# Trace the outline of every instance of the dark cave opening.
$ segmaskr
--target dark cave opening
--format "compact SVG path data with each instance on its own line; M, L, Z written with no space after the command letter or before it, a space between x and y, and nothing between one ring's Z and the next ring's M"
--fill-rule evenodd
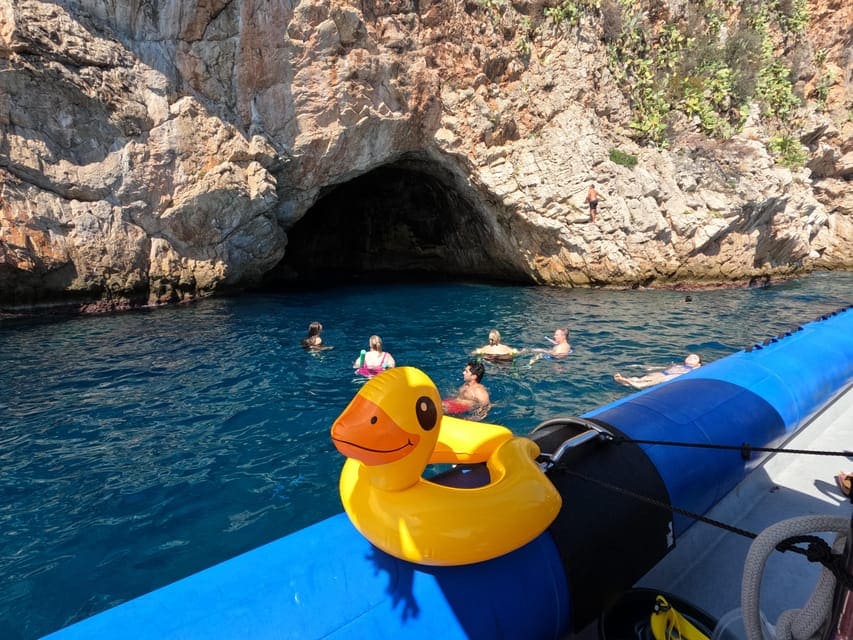
M496 246L494 233L484 216L453 187L453 177L442 169L424 162L411 160L378 168L324 192L314 205L288 232L288 243L284 258L266 277L266 286L297 286L303 283L337 283L349 281L486 280L509 282L531 282L517 266L499 257L503 252Z

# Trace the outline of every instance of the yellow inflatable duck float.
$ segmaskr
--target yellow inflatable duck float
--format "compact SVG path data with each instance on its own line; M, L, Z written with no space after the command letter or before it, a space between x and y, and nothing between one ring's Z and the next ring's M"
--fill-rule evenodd
M533 540L549 526L561 508L560 495L535 462L540 450L532 440L516 437L505 427L443 416L438 390L427 375L413 367L399 367L385 371L368 381L333 424L330 432L335 447L347 458L340 476L340 490L343 506L354 526L373 544L393 556L421 564L446 566L474 563L503 555ZM458 488L435 483L421 477L428 463L468 464L485 462L489 473L489 484L473 488Z

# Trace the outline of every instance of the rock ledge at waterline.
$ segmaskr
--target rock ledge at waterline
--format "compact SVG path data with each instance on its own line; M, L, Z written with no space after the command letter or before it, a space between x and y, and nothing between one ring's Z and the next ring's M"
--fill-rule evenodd
M0 0L0 307L13 308L62 302L92 311L173 302L256 284L264 278L293 272L287 256L301 255L301 267L329 264L348 270L413 268L568 286L688 286L744 282L823 269L853 269L853 153L849 82L853 49L843 31L853 20L853 5L839 0L812 0L806 46L839 71L822 110L803 107L796 118L810 159L796 172L777 165L767 147L769 135L756 108L737 137L719 142L699 134L688 119L675 120L674 141L667 149L636 145L628 135L629 104L608 69L600 26L587 15L571 33L542 22L523 56L516 43L518 19L540 16L549 2L325 1L270 3L257 0L125 3ZM591 182L602 194L597 224L589 223L584 198ZM632 169L609 160L612 148L638 157ZM801 69L797 87L806 96L818 79ZM660 1L649 4L672 14L681 3Z

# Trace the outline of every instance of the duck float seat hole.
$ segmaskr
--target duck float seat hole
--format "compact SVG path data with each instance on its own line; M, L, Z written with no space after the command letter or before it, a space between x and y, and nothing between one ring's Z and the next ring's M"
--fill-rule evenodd
M433 476L425 476L425 479L436 484L460 488L474 488L487 485L491 480L487 465L484 463L476 464L461 464L452 466L452 468L436 470Z
M560 495L536 463L540 448L530 439L517 437L505 427L442 415L440 394L429 376L414 367L398 367L384 372L368 381L334 422L330 433L335 447L346 457L339 484L343 507L356 529L377 547L395 557L423 564L441 566L469 564L504 555L533 540L549 526L561 509ZM488 481L480 486L454 486L425 479L423 474L428 464L477 465L487 467ZM476 473L482 478L482 467Z

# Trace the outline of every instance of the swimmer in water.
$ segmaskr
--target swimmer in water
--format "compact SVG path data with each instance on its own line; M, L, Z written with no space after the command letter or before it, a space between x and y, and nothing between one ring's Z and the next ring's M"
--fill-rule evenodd
M395 360L390 353L383 351L383 343L381 338L377 335L372 335L369 339L369 351L362 350L358 358L354 361L353 366L357 373L364 376L371 377L385 370L396 366Z
M625 377L617 372L614 376L614 380L619 383L637 389L642 389L659 384L677 377L701 366L701 357L697 354L691 353L685 359L683 364L674 365L662 371L654 372L638 377Z
M315 321L309 324L307 336L301 340L301 344L304 349L311 351L316 351L320 350L331 349L332 347L324 345L321 335L324 326L319 322Z
M502 343L501 334L497 329L491 329L488 335L488 344L481 347L473 351L472 355L481 357L491 360L509 360L519 353L519 350Z
M464 407L464 411L475 411L479 417L485 417L490 407L490 398L488 390L481 382L485 372L485 367L481 361L469 360L463 371L463 384L459 387L456 397L443 401L443 410L448 413L460 413L459 407Z
M554 330L553 339L548 338L552 343L551 349L533 349L537 354L531 361L531 363L538 359L546 358L551 359L556 358L561 359L570 354L572 350L571 344L568 342L569 332L568 328L560 327Z

